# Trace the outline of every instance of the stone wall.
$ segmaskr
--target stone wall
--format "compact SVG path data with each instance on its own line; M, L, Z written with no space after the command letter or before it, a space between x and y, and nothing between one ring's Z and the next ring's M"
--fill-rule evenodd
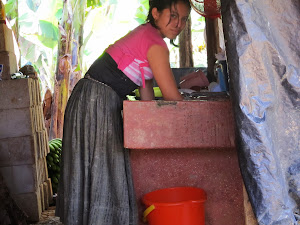
M29 221L39 221L42 211L47 209L52 200L52 192L51 181L48 176L46 157L49 151L48 138L44 123L42 109L42 104L39 84L37 79L27 78L26 79L6 80L0 81L0 170L9 189L10 193L17 204L27 215Z
M15 45L13 41L14 40L14 36L12 30L8 28L6 24L4 23L0 23L0 80L10 79L11 74L15 73L18 69L18 65L16 56L15 51Z

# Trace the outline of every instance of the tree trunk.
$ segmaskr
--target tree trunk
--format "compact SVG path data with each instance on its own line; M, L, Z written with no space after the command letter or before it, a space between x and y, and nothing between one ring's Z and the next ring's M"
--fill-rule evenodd
M83 13L81 12L85 12L86 0L78 0L77 8L78 8L75 12L74 17L76 17L73 22L75 25L72 44L72 55L73 53L72 60L72 70L70 75L69 94L70 94L76 84L82 76L82 72L80 68L81 68L82 62L82 53L81 48L83 44L83 32L84 22L83 22L85 18Z
M217 19L214 19L206 18L206 25L207 53L207 65L208 63L207 72L207 77L209 81L210 82L217 81L217 80L214 74L214 70L216 59L215 55L218 51L218 48L219 44L217 43L219 39L217 36L218 34L216 27L217 27Z
M81 65L77 66L80 61L80 48L82 44L83 29L86 0L64 0L63 17L61 24L59 25L61 38L58 47L59 56L54 88L54 94L52 106L52 114L49 138L50 140L54 138L62 138L63 132L63 124L65 108L71 91L77 82L81 77L81 73L80 69L75 72L76 68L81 68Z
M191 67L195 66L194 65L193 58L192 44L191 23L191 19L189 18L186 25L184 30L183 30L179 36L179 48L180 64L180 68Z

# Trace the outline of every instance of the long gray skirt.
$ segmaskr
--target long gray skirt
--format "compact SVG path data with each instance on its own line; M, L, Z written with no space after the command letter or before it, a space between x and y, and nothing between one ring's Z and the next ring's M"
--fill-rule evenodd
M132 179L129 158L129 150L123 148L123 125L121 113L122 105L122 99L109 87L94 81L87 79L81 79L75 87L69 99L65 112L61 167L61 171L58 189L58 193L56 205L56 214L65 225L137 225L137 210Z

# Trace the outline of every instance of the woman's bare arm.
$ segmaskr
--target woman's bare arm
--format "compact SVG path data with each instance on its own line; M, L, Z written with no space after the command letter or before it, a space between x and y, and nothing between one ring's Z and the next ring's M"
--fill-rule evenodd
M164 100L183 100L183 98L178 90L172 71L170 67L169 56L169 50L159 45L153 45L148 51L147 56L150 67L153 73L155 79L163 95Z
M145 80L145 88L141 87L139 87L139 91L141 99L142 100L153 100L154 98L153 84L153 80L152 79L150 80Z

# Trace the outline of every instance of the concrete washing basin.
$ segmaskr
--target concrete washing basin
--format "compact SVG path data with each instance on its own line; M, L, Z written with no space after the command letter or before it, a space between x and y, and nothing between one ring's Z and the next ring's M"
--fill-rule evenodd
M234 124L230 98L213 95L209 96L207 95L198 95L197 100L187 101L165 101L161 100L155 101L125 101L123 113L124 117L124 147L132 149L157 149L200 148L223 148L234 147Z
M205 204L205 225L241 225L246 224L244 209L244 198L243 183L239 168L235 143L234 122L230 98L222 96L203 94L190 101L124 101L123 106L124 130L124 146L130 150L130 157L139 215L139 225L144 225L142 215L145 208L141 200L145 194L158 189L180 186L191 186L204 189L207 194L207 200Z

